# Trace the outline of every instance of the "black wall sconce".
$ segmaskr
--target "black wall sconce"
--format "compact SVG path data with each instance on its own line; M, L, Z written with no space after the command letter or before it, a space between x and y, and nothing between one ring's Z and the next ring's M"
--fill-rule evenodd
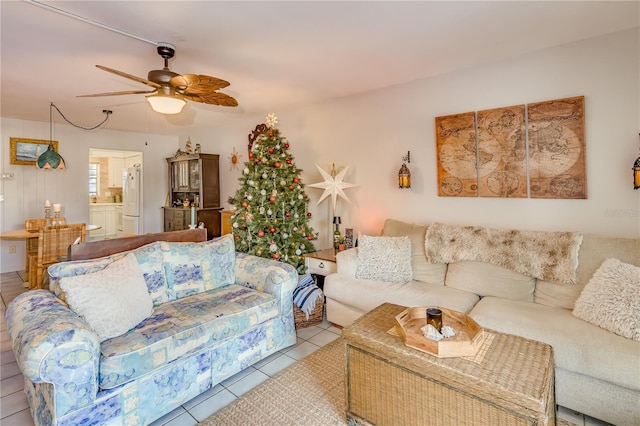
M411 188L411 174L406 164L410 162L410 151L408 151L406 156L403 156L403 163L398 173L398 181L400 189Z

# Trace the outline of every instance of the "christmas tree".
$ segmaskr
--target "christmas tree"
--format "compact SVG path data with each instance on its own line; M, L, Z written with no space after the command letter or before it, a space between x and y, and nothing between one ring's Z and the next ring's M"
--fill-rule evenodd
M299 274L303 274L306 269L303 254L315 251L312 241L315 237L309 221L312 214L308 209L309 200L300 177L301 169L297 168L289 151L290 144L280 133L276 126L277 120L274 114L268 114L265 126L256 126L260 131L250 149L248 161L244 163L243 173L239 180L240 186L233 197L228 200L235 208L231 221L237 251L267 258L271 258L291 264L296 268Z

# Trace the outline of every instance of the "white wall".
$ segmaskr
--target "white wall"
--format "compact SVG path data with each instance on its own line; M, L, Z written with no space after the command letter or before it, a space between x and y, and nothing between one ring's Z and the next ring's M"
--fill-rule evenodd
M568 230L601 235L640 238L640 191L632 190L631 167L638 155L640 124L640 31L636 29L545 50L440 76L303 108L274 111L278 116L281 133L289 139L297 166L303 169L302 178L305 184L322 181L315 163L328 170L334 162L338 169L350 165L346 180L361 187L345 190L353 204L338 201L337 213L342 217L342 228L353 227L359 233L378 234L386 217L421 223L438 222L536 230ZM438 197L437 186L434 117L444 115L561 98L585 95L588 200L507 199ZM188 135L178 138L109 131L90 133L56 124L54 138L60 140L62 154L71 166L67 172L47 172L24 166L9 166L9 136L48 139L48 124L2 119L2 168L17 173L14 181L1 181L5 200L0 209L2 230L21 228L24 217L40 217L45 198L64 204L64 215L71 220L87 220L86 185L78 187L77 182L84 182L89 146L143 151L145 192L145 232L162 231L161 210L167 192L165 158L184 145ZM228 160L234 147L247 161L247 135L265 116L242 116L203 132L189 131L191 142L202 144L202 152L220 154L221 202L228 209L227 198L236 192L242 164L232 170ZM312 225L321 234L316 249L331 247L331 214L328 200L316 206L322 190L306 188L311 199ZM24 259L24 246L19 247L18 254L8 255L8 242L1 241L1 268L3 272L21 269ZM411 150L412 189L397 189L396 176L406 151ZM336 63L336 74L327 78L340 78L340 66Z
M346 180L362 186L346 191L353 204L337 203L344 227L354 227L358 233L378 233L387 217L422 223L437 221L450 223L536 230L565 230L612 236L640 238L640 191L633 191L631 167L638 155L640 123L640 33L635 29L553 48L495 63L308 107L274 112L278 115L280 132L289 139L297 165L304 170L302 176L305 184L322 181L314 165L319 164L327 170L334 162L339 169L346 165L352 166ZM570 200L470 198L438 197L437 186L434 117L451 114L575 96L585 95L586 113L587 175L588 200ZM226 199L237 190L239 171L228 172L227 158L234 146L247 160L247 134L265 117L253 116L231 122L223 128L214 128L205 135L191 135L192 141L201 143L204 151L220 152L223 164L221 180L223 206L228 207ZM306 188L312 200L313 225L321 234L315 248L330 247L330 222L329 201L315 207L322 190ZM411 150L412 189L404 190L397 189L396 178L402 157ZM336 63L336 74L327 78L340 78L340 66Z
M53 139L59 141L59 151L69 168L63 171L43 170L36 167L9 164L10 137L18 137L49 140L49 123L1 118L1 163L3 172L14 172L14 179L0 181L0 194L4 195L4 200L0 205L0 231L24 228L24 219L43 217L45 199L62 204L62 214L69 223L89 222L88 171L89 148L100 148L143 152L143 204L144 208L143 233L163 231L162 210L167 192L167 168L165 158L174 154L178 146L178 137L123 132L105 129L89 132L77 129L67 124L54 123ZM25 245L23 240L1 240L0 245L0 273L24 269ZM11 246L16 246L16 254L8 253Z

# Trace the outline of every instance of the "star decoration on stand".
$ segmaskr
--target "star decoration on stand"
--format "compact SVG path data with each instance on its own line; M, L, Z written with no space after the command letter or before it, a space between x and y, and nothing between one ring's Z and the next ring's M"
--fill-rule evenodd
M350 201L344 192L344 189L352 188L358 185L352 183L344 182L343 180L350 166L347 166L338 173L336 175L335 165L332 166L331 174L324 171L320 166L316 165L316 166L325 180L322 182L306 185L310 187L324 189L324 191L317 204L319 204L326 198L331 195L333 210L335 213L335 208L338 195L347 202L350 203Z

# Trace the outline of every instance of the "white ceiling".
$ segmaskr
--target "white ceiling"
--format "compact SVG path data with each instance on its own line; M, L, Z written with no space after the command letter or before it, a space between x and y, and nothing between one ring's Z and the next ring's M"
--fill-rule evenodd
M178 49L169 67L176 73L213 75L232 83L222 91L238 99L239 107L231 108L189 102L181 114L169 117L151 111L143 95L76 99L76 95L125 90L146 90L146 86L100 70L93 65L100 64L145 78L149 69L162 69L163 61L151 44L39 7L28 1L0 1L1 34L1 116L49 122L49 103L53 101L72 122L88 127L104 119L103 108L114 111L107 128L182 136L194 127L210 127L243 114L267 113L378 89L587 38L640 26L640 1L499 2L371 1L68 1L42 2L70 13L154 42L171 42ZM63 120L54 112L55 122Z

